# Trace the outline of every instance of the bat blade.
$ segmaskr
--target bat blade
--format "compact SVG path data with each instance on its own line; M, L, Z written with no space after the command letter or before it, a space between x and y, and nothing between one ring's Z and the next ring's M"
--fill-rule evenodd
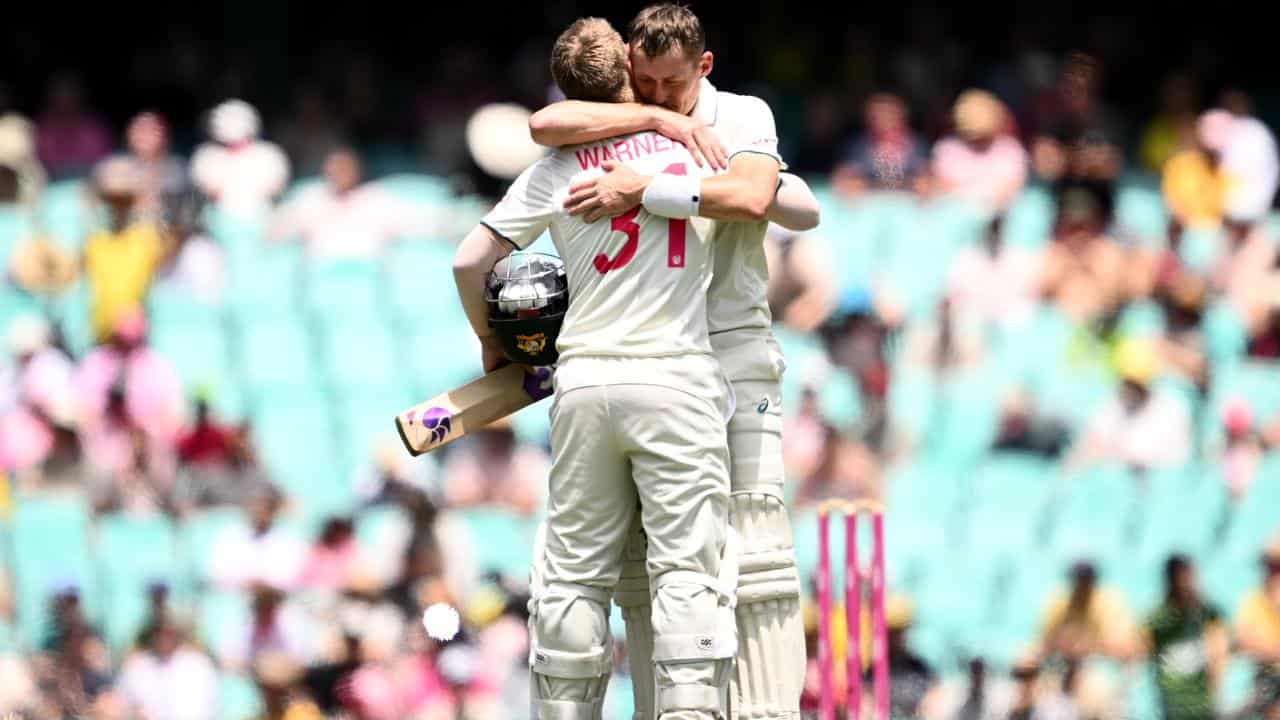
M408 409L396 416L395 422L398 433L407 451L415 457L439 448L494 421L507 416L550 395L552 391L552 369L544 367L534 368L522 365L509 365Z

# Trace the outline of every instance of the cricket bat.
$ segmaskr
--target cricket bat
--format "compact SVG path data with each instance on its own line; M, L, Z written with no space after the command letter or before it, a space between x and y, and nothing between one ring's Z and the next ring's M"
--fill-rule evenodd
M396 428L407 451L415 457L439 448L494 421L507 416L552 394L552 368L512 364L505 366L478 379L428 400L401 413L395 419Z

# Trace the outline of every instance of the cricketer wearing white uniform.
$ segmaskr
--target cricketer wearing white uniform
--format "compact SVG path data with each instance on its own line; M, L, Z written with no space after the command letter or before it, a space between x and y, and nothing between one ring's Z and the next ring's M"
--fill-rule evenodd
M520 249L528 246L547 228L565 264L571 301L556 345L560 355L551 416L552 464L543 562L536 570L531 625L535 718L597 718L611 666L607 616L610 598L619 580L623 550L638 505L648 545L643 574L652 592L651 622L657 711L664 720L721 718L736 642L733 617L735 562L721 562L727 545L729 493L725 419L728 395L708 337L707 289L711 281L711 222L700 218L673 221L637 207L620 216L590 224L569 216L562 207L571 183L598 170L601 161L613 158L645 173L700 173L685 148L651 131L560 150L526 170L482 223Z
M770 330L772 320L767 301L768 272L763 243L767 220L717 220L713 244L714 271L706 302L711 345L733 388L737 406L727 426L731 465L730 521L742 542L737 595L738 656L730 701L731 717L798 720L805 664L799 582L788 515L783 500L780 383L785 364ZM718 91L704 76L689 114L711 127L727 149L731 169L736 155L758 153L785 165L778 153L774 120L768 105L757 98ZM616 600L623 610L630 656L643 657L652 640L647 635L644 575L639 541L630 543ZM657 178L624 180L614 187L632 186L640 180L647 208L675 217L699 203L675 203L675 213L664 213L664 204L649 202L651 191L665 187L656 197L686 198L699 192L697 184ZM645 663L633 663L637 720L652 719L651 683L641 676ZM781 205L784 192L794 192L803 181L784 174L774 204ZM613 202L598 194L600 207ZM701 180L703 196L707 196L706 179Z

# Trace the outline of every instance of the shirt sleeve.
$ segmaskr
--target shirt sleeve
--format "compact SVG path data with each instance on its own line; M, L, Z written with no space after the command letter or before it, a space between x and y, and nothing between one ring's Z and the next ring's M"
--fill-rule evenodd
M553 165L546 159L525 170L510 187L501 201L483 218L482 223L495 233L519 249L524 249L533 243L549 226L556 210L553 197L556 185Z
M734 104L732 122L735 129L728 148L729 157L748 152L761 154L775 159L784 170L788 167L779 154L777 132L773 114L768 104L759 98L752 96L740 96Z

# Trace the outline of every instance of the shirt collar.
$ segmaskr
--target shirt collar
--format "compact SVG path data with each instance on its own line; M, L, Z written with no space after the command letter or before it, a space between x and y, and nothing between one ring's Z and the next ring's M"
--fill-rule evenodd
M717 118L718 92L712 83L704 77L701 81L701 87L698 99L692 111L691 116L702 121L708 125L714 125Z

